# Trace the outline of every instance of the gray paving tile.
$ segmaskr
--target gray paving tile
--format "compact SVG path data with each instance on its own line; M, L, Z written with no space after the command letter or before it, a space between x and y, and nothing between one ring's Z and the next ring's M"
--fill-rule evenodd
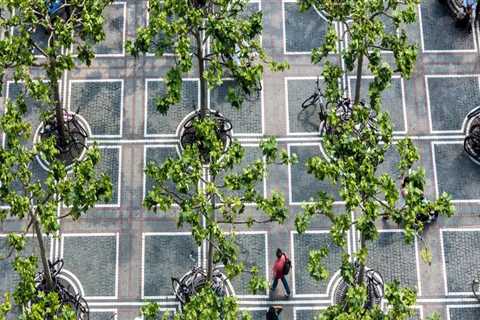
M476 320L480 318L480 308L476 307L466 307L464 308L450 308L449 311L449 319L452 320Z
M468 34L466 31L456 27L455 23L446 6L442 5L435 0L425 0L421 2L421 15L423 31L423 35L425 50L470 50L474 49L474 43L473 34Z
M169 158L177 158L178 154L175 147L167 147L157 148L153 147L146 149L146 155L145 164L149 165L148 164L152 162L159 165ZM144 174L145 182L145 195L152 190L154 181L148 176ZM175 188L173 184L169 184L169 187L174 189Z
M263 117L262 108L262 101L261 94L249 96L243 103L241 108L238 109L234 107L228 102L227 95L229 88L235 89L235 82L228 80L224 80L223 84L219 87L213 89L210 93L210 108L219 111L228 119L232 122L234 134L253 134L262 135L262 129Z
M257 267L259 271L259 276L266 278L268 270L266 264L266 234L236 234L235 241L240 248L239 261L244 263L245 269L249 270L253 267ZM246 273L243 273L232 280L232 284L234 287L236 295L251 295L252 293L248 287L248 283L251 278L250 274ZM267 292L258 292L257 295L265 295Z
M4 259L8 255L10 251L10 247L8 245L6 237L0 237L0 256L2 259L0 259L0 292L6 292L8 289L12 294L16 285L20 279L18 275L14 270L12 264L16 256L25 257L33 255L37 256L39 259L39 251L38 244L36 238L27 237L26 241L26 245L23 251L19 254L13 253L8 259ZM51 244L49 239L45 236L44 241L48 256L51 254ZM37 270L41 271L41 261L37 259ZM1 302L3 297L3 293L0 299Z
M144 262L144 289L144 296L169 296L173 294L171 277L180 278L193 267L197 263L190 260L190 254L196 262L198 259L198 252L197 247L190 234L186 235L145 235Z
M177 128L182 120L190 113L194 111L199 104L198 81L194 80L184 80L182 86L180 103L169 108L167 115L163 115L155 108L155 100L156 98L165 94L165 87L163 81L150 80L146 83L147 87L147 106L146 131L147 135L175 135Z
M480 190L478 187L478 181L480 181L480 172L477 164L473 163L463 149L463 143L453 144L435 144L434 149L437 180L438 180L438 189L439 193L448 192L454 200L465 200L480 199Z
M295 312L295 314L296 320L310 320L315 319L315 317L319 316L320 313L321 315L321 309L309 309L311 310L303 309L297 309Z
M94 46L94 50L96 54L107 55L121 55L124 51L124 42L123 40L124 36L125 18L124 14L125 2L117 2L119 3L114 3L107 7L104 13L105 19L104 29L106 36L105 40L100 43Z
M319 106L311 106L305 109L302 109L302 103L315 92L316 86L316 80L312 79L305 80L303 79L287 79L287 90L288 100L286 101L288 109L289 131L291 133L318 133L320 120L318 114L320 110ZM324 86L323 80L319 80L322 87Z
M94 311L89 313L89 319L94 320L113 320L116 313L114 312L98 312Z
M403 233L399 232L381 232L377 241L367 242L367 247L369 251L367 262L368 267L378 271L383 277L385 282L391 282L397 280L404 286L419 290L418 283L415 244L405 244Z
M111 200L106 204L120 204L119 197L120 197L119 190L119 184L122 182L119 180L120 160L120 149L116 148L101 148L101 159L100 164L96 166L96 171L100 173L104 173L108 175L112 184L112 196ZM101 202L96 204L102 204Z
M113 235L111 236L68 236L63 238L63 256L65 264L64 268L74 274L79 280L84 290L86 296L115 296L116 292L117 252L117 237Z
M464 292L470 295L471 289L471 282L478 273L480 262L480 257L477 253L480 248L480 231L473 231L464 230L460 231L442 231L443 241L443 250L445 262L445 267L447 278L447 286L448 292Z
M327 293L327 287L333 276L339 269L341 265L341 258L342 250L333 244L329 233L307 233L305 234L294 234L294 238L293 242L294 248L294 259L291 263L294 265L295 281L296 294L314 294L318 295ZM330 274L330 278L324 281L315 281L310 275L307 269L309 253L312 250L318 250L323 247L328 247L330 251L328 256L323 261L325 266Z
M85 118L91 129L93 135L98 136L117 136L121 135L121 118L124 96L123 98L122 82L117 80L95 81L86 80L81 82L71 81L70 104L70 110L75 112L79 109L79 114Z
M287 52L309 52L313 49L319 47L323 44L328 27L326 20L313 9L310 9L302 14L299 10L299 7L297 3L289 2L284 2L285 30L285 39L284 41L286 45L285 50Z
M382 96L382 107L381 111L385 112L389 115L392 122L392 127L394 131L400 132L404 132L408 129L405 126L405 115L404 108L407 108L404 104L404 99L402 85L402 80L399 78L394 78L391 82L391 86L383 92ZM368 95L368 90L369 84L373 82L373 79L363 79L362 83L361 92L361 96L368 104L369 100ZM351 96L355 95L354 94L354 90L356 83L356 79L352 77L349 81L351 90Z
M332 196L337 200L341 200L340 199L337 189L328 182L319 181L312 175L308 174L306 166L306 162L309 158L320 155L320 150L319 146L300 146L292 145L290 148L291 154L297 154L299 162L291 166L291 188L292 202L297 203L297 202L308 201L312 198L316 197L319 191L323 191Z
M449 130L461 130L466 115L473 109L480 104L480 94L478 77L436 77L434 78L427 78L428 90L432 123L432 130L436 131Z

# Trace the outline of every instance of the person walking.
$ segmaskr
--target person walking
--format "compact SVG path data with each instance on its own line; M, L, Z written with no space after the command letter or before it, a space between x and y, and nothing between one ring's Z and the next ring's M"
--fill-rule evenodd
M284 252L278 247L276 254L277 259L274 264L272 269L273 271L273 281L271 289L271 294L275 291L278 284L278 280L282 281L285 291L285 296L287 299L290 295L290 289L287 281L284 275L288 274L291 265L290 261Z
M270 306L266 314L266 320L280 320L280 316L279 316L282 311L282 307L280 306Z

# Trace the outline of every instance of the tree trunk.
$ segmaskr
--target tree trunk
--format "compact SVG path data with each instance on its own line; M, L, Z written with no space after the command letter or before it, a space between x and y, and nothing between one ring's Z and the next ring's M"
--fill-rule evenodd
M357 285L362 285L364 284L365 276L365 264L362 262L360 262L359 276L357 281ZM365 239L363 233L360 233L360 249L364 248L365 246Z
M362 78L363 58L363 54L359 54L357 61L357 65L355 93L354 105L358 105L360 101L360 94Z
M57 125L58 138L59 140L57 144L62 147L65 147L67 143L67 135L64 118L64 112L61 101L60 96L59 90L58 79L51 79L51 86L55 107L56 127Z
M213 270L214 268L213 263L214 245L213 247L214 235L210 233L209 239L207 242L208 247L207 268L207 278L210 283L212 280ZM207 227L208 229L209 225L214 224L216 220L215 209L215 195L213 195L211 200L212 210L209 221L207 221ZM213 181L215 181L215 178L213 178Z
M199 68L200 92L200 118L203 119L208 113L208 86L207 81L204 77L205 70L206 66L205 55L205 47L204 43L205 33L204 31L200 31L196 36L197 48L197 56Z
M52 290L54 286L53 284L53 280L51 276L51 272L46 254L45 244L44 243L43 239L43 235L40 228L39 223L36 217L32 214L31 216L33 220L33 224L40 251L40 256L43 268L44 278L46 282L47 288L47 290Z

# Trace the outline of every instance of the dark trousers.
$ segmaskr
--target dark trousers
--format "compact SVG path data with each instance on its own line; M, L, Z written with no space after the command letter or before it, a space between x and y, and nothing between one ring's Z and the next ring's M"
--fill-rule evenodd
M290 289L288 285L288 283L284 275L280 279L282 281L285 291L287 295L290 295ZM271 291L275 291L278 284L278 281L279 279L275 278L272 285L271 290Z

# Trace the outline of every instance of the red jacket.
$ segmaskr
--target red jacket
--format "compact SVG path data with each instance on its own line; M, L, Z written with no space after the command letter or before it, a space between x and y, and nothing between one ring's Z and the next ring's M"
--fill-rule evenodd
M276 260L274 264L272 269L273 271L273 275L275 279L279 279L283 277L284 275L284 273L283 272L286 259L286 255L284 252L281 257Z

